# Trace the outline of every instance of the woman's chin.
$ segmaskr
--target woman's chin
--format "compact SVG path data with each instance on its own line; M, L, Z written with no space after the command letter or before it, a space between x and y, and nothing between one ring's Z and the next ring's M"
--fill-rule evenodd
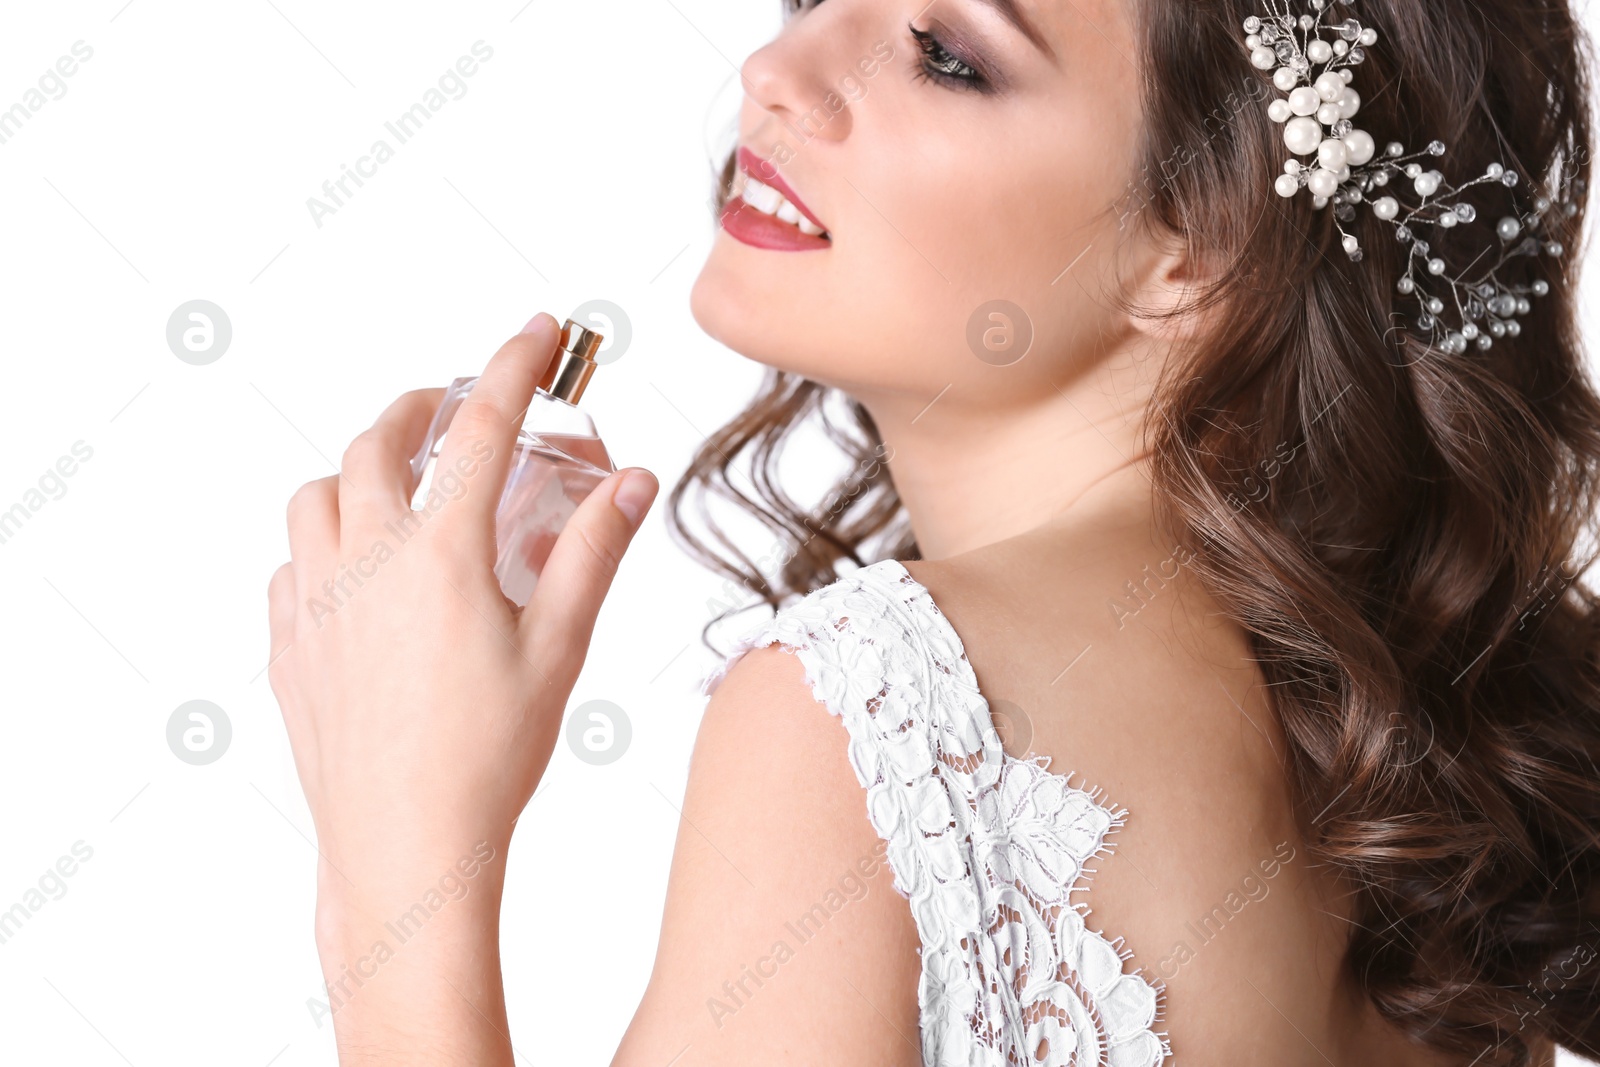
M782 309L775 306L771 296L753 284L748 272L739 271L714 247L691 288L689 303L692 317L706 334L725 346L753 360L770 365L774 339L788 335L792 346L793 324L783 321Z

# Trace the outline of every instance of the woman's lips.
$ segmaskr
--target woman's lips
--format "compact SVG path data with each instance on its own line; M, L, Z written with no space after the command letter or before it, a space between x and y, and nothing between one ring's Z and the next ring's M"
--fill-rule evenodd
M775 164L763 159L747 146L740 146L737 155L737 164L739 169L782 194L796 209L820 229L827 231L828 227L806 205L782 177Z
M799 227L753 207L739 196L731 196L723 207L720 218L721 226L742 243L769 250L794 251L823 249L832 246L828 236L805 234ZM802 215L817 227L826 231L826 227L804 203L778 173L776 167L744 145L737 152L737 165L739 170L779 193Z

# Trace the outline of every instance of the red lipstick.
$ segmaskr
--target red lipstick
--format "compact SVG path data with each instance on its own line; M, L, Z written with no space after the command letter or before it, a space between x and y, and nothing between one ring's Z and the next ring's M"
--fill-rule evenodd
M722 209L720 220L722 227L741 242L763 249L785 251L797 251L823 249L832 246L828 237L803 233L798 227L756 209L736 195L729 199ZM826 227L779 174L775 165L759 156L747 146L740 146L737 155L737 165L740 171L778 192L812 223L826 231Z

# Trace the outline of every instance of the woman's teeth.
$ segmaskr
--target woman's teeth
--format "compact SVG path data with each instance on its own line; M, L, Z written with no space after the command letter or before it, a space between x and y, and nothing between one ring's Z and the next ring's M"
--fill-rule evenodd
M825 235L825 231L805 216L778 191L740 170L737 194L743 201L756 210L797 227L803 233L814 236Z

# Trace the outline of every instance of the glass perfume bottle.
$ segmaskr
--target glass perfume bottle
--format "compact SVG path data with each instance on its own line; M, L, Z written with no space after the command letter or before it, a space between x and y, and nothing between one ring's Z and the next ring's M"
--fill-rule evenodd
M510 470L496 513L496 575L506 596L520 607L528 602L560 532L587 494L616 469L590 417L576 406L596 368L595 359L604 337L567 319L561 329L559 349L534 394L516 440ZM467 377L454 380L431 424L424 443L412 461L412 474L418 481L411 508L419 511L426 501L450 421L479 378Z

